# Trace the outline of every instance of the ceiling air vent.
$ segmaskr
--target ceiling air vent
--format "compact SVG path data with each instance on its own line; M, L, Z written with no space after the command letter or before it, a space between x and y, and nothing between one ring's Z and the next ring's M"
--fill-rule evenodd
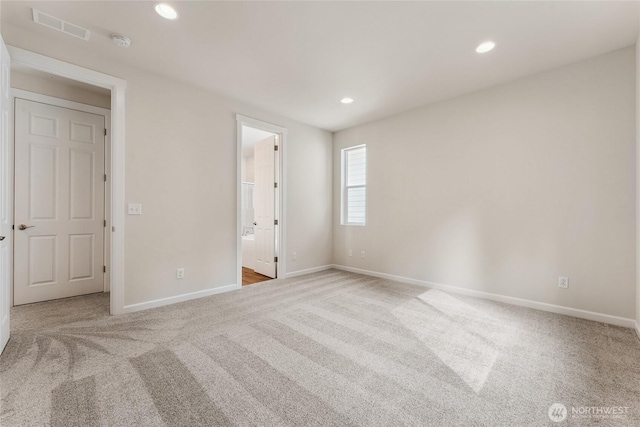
M90 32L89 30L44 13L36 9L32 9L33 17L34 22L47 27L66 34L75 37L88 41L90 36Z

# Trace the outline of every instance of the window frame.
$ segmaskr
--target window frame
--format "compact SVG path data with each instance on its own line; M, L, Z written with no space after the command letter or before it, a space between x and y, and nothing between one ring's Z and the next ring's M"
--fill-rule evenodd
M341 225L346 226L365 226L367 221L367 165L368 161L367 157L366 144L359 144L359 145L347 147L341 149L341 220ZM349 186L347 185L348 169L348 164L347 155L349 151L354 151L363 148L365 151L365 183L362 185L353 185ZM364 214L364 222L348 222L348 190L354 188L363 188L365 193Z

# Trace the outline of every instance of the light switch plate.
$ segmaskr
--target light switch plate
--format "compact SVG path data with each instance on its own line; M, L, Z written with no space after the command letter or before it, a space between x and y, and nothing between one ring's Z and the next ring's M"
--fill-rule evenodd
M128 214L131 215L141 215L142 213L142 205L140 204L129 203L128 206Z

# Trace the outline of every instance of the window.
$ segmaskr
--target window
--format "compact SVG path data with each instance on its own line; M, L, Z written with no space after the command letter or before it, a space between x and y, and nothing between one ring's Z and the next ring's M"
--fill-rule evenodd
M366 219L366 145L360 145L358 146L342 149L342 188L341 211L341 225L365 225Z

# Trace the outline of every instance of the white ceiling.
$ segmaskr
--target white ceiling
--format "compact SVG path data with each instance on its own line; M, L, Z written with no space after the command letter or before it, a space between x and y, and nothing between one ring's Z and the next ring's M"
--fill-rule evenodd
M77 49L98 49L104 56L190 83L315 126L334 131L491 86L634 44L638 35L639 5L636 1L496 2L197 2L185 1L171 2L180 13L180 19L173 21L162 20L153 10L154 2L139 1L75 2L12 2L2 0L2 23L29 29ZM84 42L35 24L31 20L30 6L91 30L91 41ZM116 48L108 37L115 32L125 34L134 41L128 50ZM498 44L494 51L480 56L474 50L479 43L490 38ZM354 104L344 105L339 102L345 95L354 98Z

